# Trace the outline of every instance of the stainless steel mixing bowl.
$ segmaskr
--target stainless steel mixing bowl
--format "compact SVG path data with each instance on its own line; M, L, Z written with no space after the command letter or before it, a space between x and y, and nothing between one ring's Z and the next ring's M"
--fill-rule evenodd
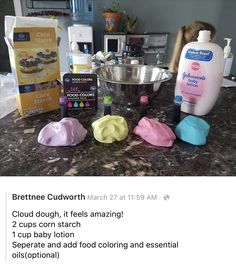
M155 66L143 65L121 64L116 65L106 65L98 68L94 70L94 73L97 74L100 84L100 89L103 95L111 95L113 99L113 102L118 103L124 105L133 106L139 104L139 100L141 95L147 95L150 100L156 95L161 83L170 79L171 79L172 75L169 71Z

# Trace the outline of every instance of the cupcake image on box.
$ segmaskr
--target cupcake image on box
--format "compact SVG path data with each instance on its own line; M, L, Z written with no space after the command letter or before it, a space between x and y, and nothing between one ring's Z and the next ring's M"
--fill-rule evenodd
M22 58L19 62L19 67L21 72L24 73L30 74L31 73L35 73L39 72L43 70L43 67L42 60L38 58L32 57L34 56L30 56L26 58Z
M45 50L38 52L37 55L40 60L43 60L41 61L45 64L48 64L53 63L57 61L57 52L49 50L50 49L45 49Z

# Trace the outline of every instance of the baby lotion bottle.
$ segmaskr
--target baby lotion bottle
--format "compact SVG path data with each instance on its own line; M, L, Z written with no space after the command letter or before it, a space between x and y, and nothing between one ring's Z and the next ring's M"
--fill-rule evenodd
M227 77L228 76L230 75L233 59L233 55L231 51L231 47L230 45L231 39L229 38L225 38L223 39L227 41L227 45L224 48L224 72L223 76Z
M224 60L222 48L217 44L209 42L211 31L203 30L199 32L198 41L188 43L184 47L181 54L175 90L175 95L180 95L183 97L183 101L181 105L181 111L195 115L200 116L208 114L214 105L219 94L223 79Z

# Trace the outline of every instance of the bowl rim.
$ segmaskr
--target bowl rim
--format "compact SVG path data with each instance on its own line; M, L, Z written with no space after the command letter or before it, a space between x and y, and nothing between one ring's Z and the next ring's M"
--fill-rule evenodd
M155 66L156 65L150 65L132 64L115 64L111 65L106 65L100 66L93 70L93 73L96 74L99 80L102 81L119 84L136 85L145 85L157 83L161 83L170 80L173 76L173 74L169 71L163 68ZM129 67L140 68L144 67L151 68L157 68L161 70L161 72L165 73L169 76L162 80L151 81L147 82L134 82L116 81L112 80L101 77L98 72L101 68L121 67L125 67L128 65Z

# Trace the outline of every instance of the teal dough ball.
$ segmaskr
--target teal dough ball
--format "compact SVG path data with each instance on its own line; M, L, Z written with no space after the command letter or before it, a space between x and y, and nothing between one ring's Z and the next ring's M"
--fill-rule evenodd
M205 145L209 131L210 126L209 125L206 121L201 118L195 116L189 115L180 122L177 126L175 130L175 133L177 137L184 141L194 145Z

